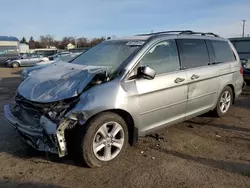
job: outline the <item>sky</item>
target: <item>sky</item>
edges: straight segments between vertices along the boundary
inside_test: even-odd
[[[224,37],[229,37],[240,36],[242,32],[242,24],[241,20],[246,19],[246,34],[250,34],[250,0],[8,0],[10,1],[1,0],[0,7],[0,35],[15,36],[19,38],[26,37],[27,40],[32,36],[37,40],[40,36],[49,34],[58,40],[65,36],[87,37],[87,38],[115,36],[123,36],[134,35],[140,33],[145,33],[169,30],[191,30],[216,33]]]

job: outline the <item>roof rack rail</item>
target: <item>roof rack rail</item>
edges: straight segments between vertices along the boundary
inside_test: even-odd
[[[219,37],[220,36],[211,32],[197,32],[189,31],[185,31],[178,34],[199,34],[203,36],[210,35],[211,35],[215,37]]]
[[[196,32],[189,30],[178,30],[176,31],[165,31],[152,33],[144,34],[140,34],[136,36],[145,36],[149,35],[150,36],[162,34],[168,34],[172,33],[183,34],[191,34],[189,35],[194,34],[199,34],[203,36],[210,35],[215,36],[213,37],[218,37],[220,36],[211,32],[206,32],[208,33],[202,32]]]

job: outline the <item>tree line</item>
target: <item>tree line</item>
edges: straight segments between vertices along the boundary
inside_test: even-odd
[[[38,40],[33,40],[35,39],[31,36],[28,42],[24,36],[20,41],[20,43],[23,43],[28,44],[30,49],[41,48],[46,48],[55,47],[58,49],[65,49],[69,43],[73,44],[74,45],[78,48],[87,47],[91,47],[105,40],[106,40],[105,37],[96,38],[90,39],[88,39],[84,37],[77,38],[73,37],[63,37],[63,39],[61,40],[55,40],[53,36],[49,35],[44,35],[46,36],[40,36],[40,39]],[[107,40],[111,38],[109,37],[108,37]]]

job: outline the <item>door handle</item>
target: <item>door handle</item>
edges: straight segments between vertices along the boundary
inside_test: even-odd
[[[183,78],[177,77],[179,78],[176,78],[174,82],[177,83],[183,82],[185,79]]]
[[[197,75],[193,74],[191,77],[192,80],[198,79],[200,77]]]

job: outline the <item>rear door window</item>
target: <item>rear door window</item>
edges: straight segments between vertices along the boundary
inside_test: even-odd
[[[236,59],[234,54],[228,42],[227,41],[223,41],[211,40],[211,45],[212,45],[215,57],[215,61],[220,63],[222,62],[226,62],[235,61]]]
[[[178,39],[177,42],[178,47],[180,55],[180,57],[182,68],[186,69],[191,68],[199,67],[208,65],[210,61],[207,47],[205,41],[206,40],[196,39]]]

